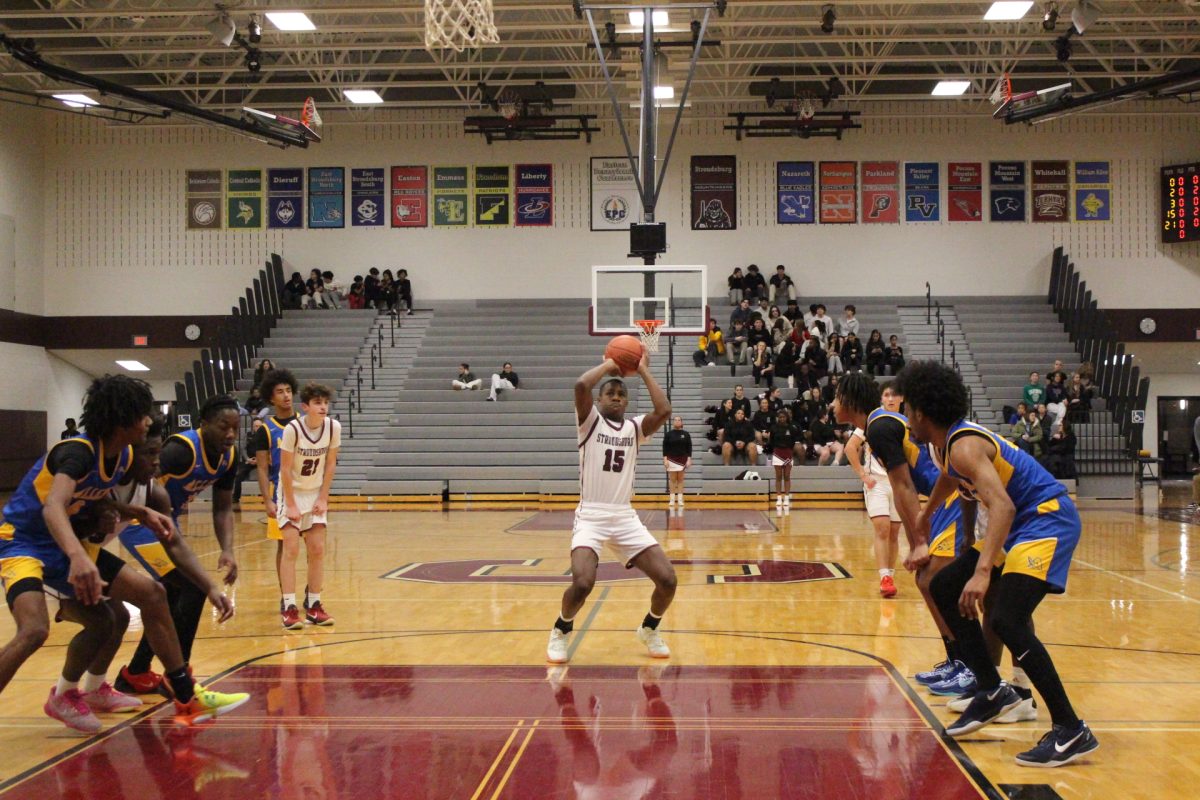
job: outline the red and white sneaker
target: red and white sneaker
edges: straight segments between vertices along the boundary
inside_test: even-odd
[[[325,610],[320,600],[305,606],[306,620],[311,624],[319,626],[329,626],[334,624],[334,620]]]
[[[142,707],[143,703],[140,699],[115,690],[108,682],[104,682],[98,689],[82,694],[83,701],[94,711],[102,713],[127,713]]]
[[[892,576],[885,576],[881,578],[879,591],[882,597],[889,598],[896,596],[897,590]]]
[[[51,689],[43,710],[49,716],[61,722],[69,728],[82,733],[92,734],[102,730],[102,724],[85,701],[82,694],[76,689],[67,690],[60,695],[56,693],[56,687]]]
[[[289,630],[300,630],[303,626],[303,622],[299,611],[295,605],[289,605],[281,614],[283,628]]]
[[[122,666],[115,682],[114,690],[127,694],[158,694],[164,696],[169,696],[170,692],[165,683],[162,675],[151,670],[141,673],[132,673],[127,666]]]

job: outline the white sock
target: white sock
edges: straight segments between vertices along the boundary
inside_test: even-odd
[[[296,597],[295,593],[286,593],[282,595],[284,610],[292,606],[296,606]]]
[[[894,577],[894,569],[879,569],[878,571],[881,578],[886,577]]]
[[[1021,667],[1014,666],[1012,676],[1011,685],[1017,686],[1024,689],[1031,689],[1031,683],[1025,671]]]
[[[106,680],[106,674],[94,674],[88,671],[83,676],[80,686],[80,690],[85,693],[96,691]]]
[[[66,692],[74,689],[78,689],[79,683],[78,681],[69,681],[64,677],[60,676],[56,686],[55,693],[58,697]]]
[[[311,591],[307,593],[307,600],[309,607],[310,607],[319,602],[321,598],[320,596],[320,592],[311,592]]]

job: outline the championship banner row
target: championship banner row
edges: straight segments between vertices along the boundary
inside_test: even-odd
[[[553,225],[553,169],[551,164],[521,164],[514,166],[443,167],[397,166],[385,168],[351,168],[349,187],[350,226],[403,228],[487,226],[549,227]],[[341,229],[346,226],[347,206],[346,168],[340,167],[266,169],[190,170],[186,172],[187,230],[233,229],[237,230],[276,229]]]

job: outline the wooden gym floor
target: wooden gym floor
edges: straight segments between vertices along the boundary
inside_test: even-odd
[[[333,628],[285,632],[279,627],[273,545],[264,540],[261,510],[240,512],[237,543],[242,575],[235,592],[238,615],[222,627],[206,616],[195,649],[195,672],[220,690],[249,690],[252,703],[201,730],[175,728],[164,705],[127,718],[107,717],[105,732],[79,739],[40,711],[74,626],[57,624],[47,645],[22,668],[0,703],[0,792],[5,797],[190,797],[635,798],[969,798],[1184,798],[1200,783],[1200,642],[1197,630],[1200,578],[1193,542],[1200,520],[1178,509],[1188,498],[1169,491],[1160,516],[1157,487],[1150,487],[1145,503],[1082,502],[1084,529],[1066,595],[1047,599],[1037,615],[1038,632],[1051,650],[1073,701],[1102,744],[1088,761],[1053,771],[1017,767],[1012,759],[1049,728],[1044,709],[1038,722],[988,727],[960,744],[940,735],[951,714],[910,677],[941,659],[941,643],[909,576],[901,574],[897,599],[879,599],[868,521],[861,510],[794,509],[787,517],[756,509],[690,508],[681,516],[646,508],[646,522],[678,565],[680,589],[662,628],[673,657],[653,663],[632,633],[648,607],[649,583],[610,564],[576,624],[571,665],[548,669],[543,654],[567,571],[570,513],[531,508],[481,511],[340,511],[332,514],[325,603],[338,622]],[[185,521],[188,539],[210,565],[217,559],[206,506]],[[139,632],[131,630],[113,671],[128,659]],[[7,614],[0,615],[0,641],[14,630]]]

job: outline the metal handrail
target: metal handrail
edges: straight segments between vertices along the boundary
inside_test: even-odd
[[[398,314],[394,315],[391,315],[390,334],[390,345],[393,349],[395,346],[395,331],[399,324],[398,319]]]
[[[928,282],[925,283],[926,289],[927,311],[926,323],[927,325],[931,323],[931,305],[932,301],[931,296],[931,284]]]
[[[347,403],[348,417],[348,437],[352,439],[354,436],[354,425],[353,420],[355,389],[349,389],[349,402]]]
[[[376,390],[375,366],[376,352],[377,346],[374,344],[371,345],[371,352],[370,373],[372,390]]]
[[[362,413],[362,396],[363,378],[362,374],[363,368],[361,364],[357,365],[356,384],[358,403],[358,411]]]

